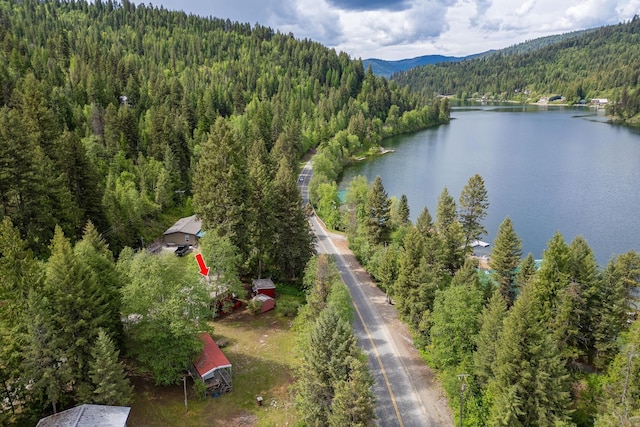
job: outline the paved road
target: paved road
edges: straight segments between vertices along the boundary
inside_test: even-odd
[[[328,233],[315,214],[309,219],[317,238],[317,249],[319,253],[326,253],[334,256],[342,278],[350,291],[356,312],[354,327],[360,345],[367,356],[370,368],[375,380],[373,391],[377,399],[376,412],[378,426],[424,426],[451,427],[453,423],[450,411],[431,370],[426,366],[413,346],[405,326],[398,322],[395,308],[386,302],[384,294],[373,285],[367,273],[360,267],[352,253],[347,249],[344,237]],[[299,178],[299,184],[304,202],[308,200],[308,184],[312,173],[310,164],[306,165]]]

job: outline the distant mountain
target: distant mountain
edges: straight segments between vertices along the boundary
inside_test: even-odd
[[[635,17],[629,22],[535,40],[471,60],[435,64],[418,67],[394,74],[392,80],[402,86],[408,85],[411,90],[424,96],[431,97],[435,94],[452,95],[460,99],[485,97],[490,99],[513,100],[524,102],[534,102],[540,98],[560,95],[570,104],[593,98],[609,98],[619,100],[619,104],[612,103],[622,118],[633,117],[640,109],[640,17]]]
[[[370,65],[374,74],[388,78],[395,73],[409,70],[413,68],[429,65],[451,62],[456,62],[499,54],[507,55],[529,53],[543,48],[549,45],[557,43],[581,36],[582,36],[598,29],[592,29],[582,30],[561,34],[548,36],[535,39],[497,50],[491,50],[462,57],[447,56],[439,55],[426,55],[413,58],[393,61],[389,61],[373,58],[362,60],[365,71]]]
[[[472,58],[486,54],[486,53],[473,55],[464,57],[458,57],[438,55],[426,55],[413,58],[394,61],[389,61],[373,58],[362,60],[365,71],[370,65],[374,74],[380,76],[389,77],[393,74],[399,72],[409,70],[409,69],[421,66],[447,62],[456,62]]]

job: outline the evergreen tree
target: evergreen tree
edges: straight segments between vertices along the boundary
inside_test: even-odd
[[[536,267],[535,260],[532,254],[530,252],[520,263],[516,274],[515,281],[515,287],[517,292],[524,287],[535,274],[536,272]]]
[[[465,186],[462,190],[459,201],[459,216],[465,237],[465,241],[466,245],[486,234],[486,230],[481,223],[486,217],[489,205],[487,192],[483,178],[477,174],[470,178]]]
[[[202,148],[202,153],[197,165],[193,181],[194,185],[194,195],[193,200],[194,210],[203,223],[203,229],[212,230],[221,236],[228,236],[233,244],[239,248],[244,260],[248,255],[248,225],[246,221],[246,192],[246,157],[244,148],[239,145],[234,131],[224,119],[218,117],[207,141]]]
[[[465,359],[470,358],[475,348],[475,337],[479,329],[479,314],[482,309],[483,299],[475,266],[473,260],[469,259],[463,268],[458,271],[449,287],[436,293],[431,319],[432,325],[430,332],[431,343],[429,351],[436,366],[440,368],[455,367]]]
[[[51,256],[47,262],[44,285],[39,297],[39,303],[46,305],[49,315],[43,318],[43,327],[51,336],[50,351],[64,355],[67,364],[77,386],[86,382],[86,374],[91,358],[90,345],[97,335],[99,328],[114,326],[105,309],[109,302],[105,300],[105,295],[100,289],[94,273],[74,253],[70,243],[63,234],[61,229],[57,226],[51,247]]]
[[[27,248],[27,243],[22,240],[18,229],[14,227],[9,217],[4,217],[0,223],[0,306],[0,362],[0,382],[4,387],[4,396],[6,404],[11,408],[11,412],[15,414],[20,403],[27,413],[31,408],[33,404],[37,404],[27,392],[29,385],[25,378],[25,371],[24,367],[25,359],[26,337],[30,336],[28,330],[35,320],[28,313],[29,294],[42,286],[42,280],[41,265]]]
[[[492,278],[497,282],[499,290],[508,306],[512,305],[515,299],[515,289],[514,287],[517,268],[521,258],[521,240],[515,232],[511,220],[508,216],[499,226],[490,259],[490,266],[493,271]]]
[[[457,219],[457,213],[455,201],[448,191],[445,187],[439,197],[438,202],[435,226],[438,236],[442,242],[441,251],[441,257],[446,268],[452,277],[464,262],[465,251],[466,252],[464,231],[461,224]]]
[[[434,232],[434,226],[432,218],[429,211],[427,207],[425,206],[416,221],[416,227],[420,233],[421,233],[425,236],[431,236]]]
[[[372,392],[373,380],[367,366],[365,361],[360,358],[354,357],[349,357],[349,376],[336,384],[334,396],[331,406],[331,412],[328,418],[328,425],[334,427],[341,427],[345,426],[356,427],[365,427],[371,425],[371,420],[375,418],[374,396]]]
[[[474,372],[480,384],[486,385],[490,379],[494,377],[494,372],[497,349],[497,343],[503,328],[503,321],[507,314],[507,306],[502,293],[496,290],[486,306],[483,309],[479,319],[480,327],[476,340],[476,351],[473,356],[474,360]]]
[[[410,213],[407,196],[403,193],[398,203],[398,209],[397,209],[399,221],[402,225],[409,223]]]
[[[494,399],[490,409],[490,426],[550,426],[568,422],[570,400],[568,376],[563,361],[557,348],[544,323],[540,321],[540,304],[533,295],[531,287],[527,285],[504,321],[503,329],[497,344],[494,372],[494,376],[489,383],[489,390]]]
[[[248,189],[247,212],[249,220],[249,234],[251,243],[249,264],[255,277],[260,278],[270,275],[273,267],[273,236],[275,232],[275,194],[273,194],[273,179],[266,149],[262,140],[258,140],[251,147],[249,151],[248,170]]]
[[[105,405],[125,406],[131,401],[133,388],[130,383],[124,370],[124,367],[118,360],[119,351],[115,348],[114,342],[110,339],[108,334],[103,330],[99,330],[92,352],[93,359],[90,364],[89,372],[88,373],[93,387],[93,394],[88,402]]]
[[[33,291],[29,294],[27,314],[30,320],[28,324],[25,349],[25,355],[23,364],[24,374],[22,378],[25,387],[29,386],[31,400],[37,402],[41,401],[52,405],[52,409],[55,414],[59,408],[69,401],[69,397],[66,393],[73,380],[77,376],[77,372],[74,374],[69,357],[75,356],[69,352],[66,352],[58,330],[51,320],[55,315],[50,302],[46,297]],[[38,408],[40,412],[44,408]]]
[[[303,209],[301,196],[296,184],[296,179],[286,160],[282,159],[275,177],[274,188],[275,199],[273,204],[280,208],[276,211],[274,228],[276,231],[273,236],[273,257],[278,278],[293,283],[299,282],[303,275],[304,268],[311,257],[315,252],[314,244],[315,240],[305,213]]]
[[[381,178],[377,176],[369,191],[367,198],[366,213],[366,223],[367,234],[370,242],[375,245],[389,242],[391,230],[390,217],[390,201],[384,188]]]
[[[439,197],[437,206],[435,226],[436,230],[439,234],[444,234],[449,227],[457,220],[457,209],[454,198],[449,193],[447,188],[445,187],[442,191]]]
[[[627,329],[630,319],[630,313],[633,313],[633,294],[637,281],[640,264],[640,259],[636,252],[632,251],[611,259],[602,273],[602,277],[598,284],[597,298],[598,304],[593,310],[593,331],[594,340],[593,357],[596,368],[605,369],[618,351],[618,339],[620,334]]]
[[[103,302],[97,317],[104,318],[104,326],[107,333],[118,342],[122,342],[122,324],[120,320],[121,310],[121,290],[123,283],[123,279],[116,268],[115,261],[108,245],[91,222],[88,222],[84,229],[82,240],[75,245],[74,252],[79,262],[87,266],[93,272],[97,287],[97,293],[101,294],[100,298]]]
[[[598,416],[595,423],[597,427],[631,427],[640,425],[640,321],[636,320],[625,335],[620,351],[615,358],[609,368],[604,389],[604,401],[603,410]]]

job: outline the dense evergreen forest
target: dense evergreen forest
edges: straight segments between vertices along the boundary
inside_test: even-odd
[[[274,177],[282,152],[291,156],[291,166],[307,149],[317,146],[339,131],[347,130],[360,136],[360,144],[377,143],[381,126],[375,127],[377,119],[385,123],[392,105],[398,115],[419,106],[416,96],[364,71],[361,63],[309,40],[299,40],[268,28],[215,19],[206,19],[132,3],[0,1],[0,88],[2,143],[1,213],[11,217],[35,253],[45,255],[56,223],[73,239],[79,237],[87,220],[91,220],[116,252],[125,246],[140,246],[141,236],[148,240],[156,237],[147,227],[161,213],[194,195],[194,172],[217,118],[224,118],[224,126],[233,128],[233,141],[246,152],[237,154],[246,160],[254,142],[261,141],[270,157],[268,174]],[[361,120],[357,134],[348,127],[353,116]],[[245,160],[238,172],[245,175],[249,166]]]
[[[321,203],[318,210],[347,234],[350,247],[396,307],[400,316],[413,330],[414,343],[429,365],[436,369],[458,422],[460,413],[468,426],[640,426],[640,323],[637,319],[640,255],[634,251],[612,257],[605,267],[598,266],[592,250],[580,235],[567,244],[559,233],[551,237],[540,263],[530,255],[523,257],[520,239],[509,216],[500,226],[487,264],[481,270],[469,244],[487,233],[482,224],[489,208],[489,199],[482,176],[476,175],[469,179],[457,200],[445,187],[439,197],[434,218],[426,206],[413,224],[410,219],[407,196],[389,198],[379,177],[369,184],[364,176],[355,177],[348,186],[344,203],[334,210]]]
[[[341,159],[329,168],[334,174],[353,155],[375,151],[384,137],[448,121],[449,112],[364,69],[361,62],[309,40],[299,40],[265,27],[196,16],[129,2],[2,0],[0,6],[0,322],[0,423],[32,424],[40,415],[84,402],[126,404],[132,391],[119,360],[121,354],[160,384],[174,384],[201,347],[196,333],[208,329],[210,294],[194,269],[186,269],[176,256],[154,256],[142,249],[179,217],[197,213],[207,233],[200,248],[217,282],[231,290],[239,289],[243,278],[272,276],[278,282],[302,287],[305,268],[313,253],[313,241],[296,184],[300,157],[315,149],[324,160]],[[360,372],[365,389],[369,380]]]
[[[392,76],[392,80],[402,85],[408,84],[414,91],[424,94],[453,95],[460,99],[487,97],[496,100],[537,101],[540,97],[554,95],[563,96],[569,104],[593,98],[608,98],[615,101],[613,113],[626,120],[640,112],[640,20],[636,17],[629,22],[600,28],[582,33],[538,49],[528,49],[524,51],[516,46],[481,58],[454,63],[445,63],[412,69]],[[524,44],[530,47],[533,43]]]

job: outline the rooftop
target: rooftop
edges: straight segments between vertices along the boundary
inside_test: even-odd
[[[197,219],[195,214],[188,217],[180,218],[176,223],[163,233],[165,235],[176,233],[183,233],[187,234],[196,235],[201,231],[202,224],[201,220]]]
[[[42,419],[38,422],[37,427],[125,427],[130,411],[130,407],[85,404],[66,410]]]
[[[225,368],[230,368],[232,365],[209,334],[207,332],[200,334],[199,338],[204,344],[204,346],[201,353],[194,363],[194,366],[199,374],[203,379],[207,379],[216,369]]]
[[[253,285],[254,290],[261,289],[275,289],[275,286],[273,282],[270,278],[265,278],[267,279],[253,279],[252,283]]]

